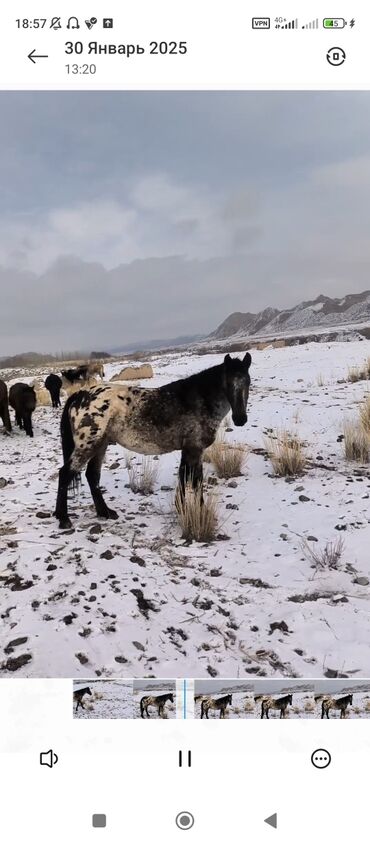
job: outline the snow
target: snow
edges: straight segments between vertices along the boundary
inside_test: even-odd
[[[173,505],[179,453],[161,457],[156,464],[159,471],[154,496],[135,495],[127,486],[124,451],[110,446],[101,479],[108,500],[120,514],[117,522],[98,521],[85,480],[78,497],[71,500],[74,531],[60,531],[53,515],[60,459],[59,412],[45,406],[35,410],[33,441],[16,429],[11,437],[1,438],[2,458],[0,474],[7,482],[0,492],[1,675],[29,677],[133,677],[290,676],[320,677],[333,670],[348,675],[370,675],[370,588],[354,581],[369,574],[369,502],[370,476],[368,468],[344,462],[342,443],[338,441],[344,419],[356,412],[369,387],[366,383],[344,383],[349,367],[365,360],[370,346],[367,341],[320,343],[253,352],[248,425],[226,434],[230,441],[246,443],[251,449],[244,475],[232,481],[218,480],[216,487],[219,503],[219,539],[208,545],[194,543],[189,546],[182,540]],[[270,463],[263,452],[265,431],[286,426],[304,440],[312,463],[306,475],[291,482],[273,477]],[[222,361],[224,355],[187,352],[165,353],[151,359],[156,378],[141,384],[153,387]],[[336,570],[315,570],[302,551],[302,539],[314,536],[318,548],[343,536],[344,549]],[[9,383],[47,375],[47,369],[22,370]],[[132,589],[140,589],[152,607],[144,616]],[[108,378],[128,361],[122,360],[106,367]],[[288,630],[269,627],[284,622]],[[206,475],[215,474],[207,464]]]

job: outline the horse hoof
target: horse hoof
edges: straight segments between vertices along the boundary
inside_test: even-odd
[[[108,509],[107,512],[106,518],[114,520],[117,520],[119,517],[118,513],[114,510],[112,509]]]
[[[59,528],[62,529],[68,529],[72,528],[72,523],[69,517],[65,518],[61,518],[59,521]]]
[[[117,512],[107,507],[103,512],[97,512],[97,516],[104,519],[109,520],[107,519],[117,520],[119,516]]]

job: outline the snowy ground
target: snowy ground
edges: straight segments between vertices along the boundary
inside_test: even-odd
[[[133,716],[133,691],[132,682],[108,681],[110,680],[98,681],[89,681],[88,683],[74,682],[73,687],[74,691],[87,685],[89,686],[92,693],[83,697],[83,702],[84,708],[79,707],[76,713],[76,703],[73,704],[73,716],[79,719],[131,719]]]
[[[245,476],[217,483],[220,512],[219,539],[210,545],[184,545],[174,513],[173,504],[179,453],[159,458],[155,494],[146,498],[134,494],[127,486],[124,452],[118,447],[109,448],[101,482],[120,517],[115,523],[97,520],[85,481],[78,498],[70,502],[75,530],[60,532],[53,515],[60,458],[59,411],[40,406],[34,414],[35,439],[31,440],[16,429],[11,437],[1,437],[0,500],[0,552],[1,646],[3,675],[77,677],[187,677],[370,676],[369,500],[370,468],[344,462],[342,443],[337,441],[345,418],[355,412],[368,390],[368,383],[337,383],[347,375],[349,366],[363,361],[369,352],[368,341],[350,343],[313,344],[254,352],[248,424],[227,434],[228,440],[246,442],[254,451],[249,456]],[[271,466],[263,451],[265,431],[287,426],[305,440],[312,465],[303,477],[290,482],[272,476]],[[185,353],[160,355],[151,361],[157,377],[141,385],[155,386],[222,361],[223,355],[196,355]],[[345,547],[337,569],[317,572],[301,551],[302,537],[314,537],[319,548],[342,535]],[[122,361],[106,367],[108,378],[122,367]],[[47,370],[28,371],[30,381]],[[23,371],[10,382],[27,379]]]

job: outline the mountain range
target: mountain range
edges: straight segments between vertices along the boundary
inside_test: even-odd
[[[360,323],[370,321],[370,290],[361,293],[349,294],[340,298],[331,298],[322,294],[312,301],[304,301],[292,308],[284,310],[268,307],[258,313],[243,312],[234,312],[225,319],[210,336],[213,339],[221,339],[230,337],[281,334],[302,329],[347,325],[351,323]]]

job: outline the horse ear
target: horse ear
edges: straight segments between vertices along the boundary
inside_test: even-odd
[[[227,367],[231,360],[231,358],[230,354],[226,354],[226,355],[224,359],[224,363]]]
[[[248,370],[249,370],[252,360],[251,356],[249,352],[247,352],[243,360],[244,367]]]

